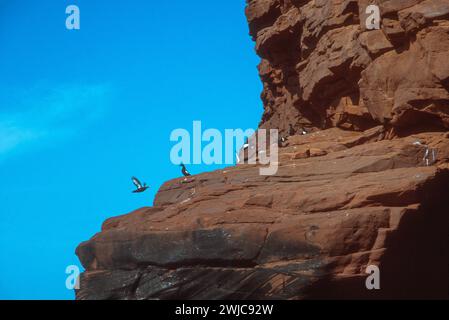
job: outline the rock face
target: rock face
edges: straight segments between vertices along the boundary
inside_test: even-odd
[[[98,234],[78,247],[77,253],[87,271],[81,276],[81,289],[77,293],[77,299],[246,299],[357,298],[448,298],[448,259],[449,137],[441,133],[426,133],[399,139],[377,141],[380,127],[361,134],[334,128],[303,136],[292,136],[280,153],[281,165],[276,175],[263,177],[255,165],[242,165],[185,179],[181,178],[167,182],[158,193],[153,207],[144,208],[126,215],[107,220]],[[381,271],[381,290],[368,291],[365,286],[367,265],[378,265]],[[437,161],[428,166],[423,163],[424,144],[438,151]],[[297,159],[295,155],[306,150],[319,150],[327,154]]]
[[[246,12],[257,52],[262,59],[259,69],[264,88],[262,95],[265,109],[260,128],[279,128],[288,139],[279,152],[279,170],[274,176],[261,176],[257,165],[243,164],[217,171],[168,181],[159,190],[153,206],[105,221],[101,231],[78,247],[76,252],[86,270],[82,275],[80,288],[76,293],[77,299],[237,299],[394,298],[449,298],[449,63],[449,7],[446,1],[404,0],[376,1],[382,13],[381,30],[365,30],[366,6],[374,1],[359,0],[249,0]],[[380,269],[380,290],[366,289],[367,269],[372,264]],[[303,128],[310,133],[300,135]]]
[[[317,0],[313,1],[289,0],[249,0],[246,12],[249,22],[251,35],[256,42],[256,51],[263,58],[259,66],[260,75],[264,85],[262,96],[265,108],[261,124],[265,128],[279,128],[287,133],[290,123],[297,130],[302,127],[321,129],[332,127],[361,131],[382,124],[400,136],[426,131],[443,131],[449,129],[449,60],[446,55],[449,50],[449,2],[440,0]],[[367,10],[368,4],[378,4],[382,17],[380,30],[366,30]]]

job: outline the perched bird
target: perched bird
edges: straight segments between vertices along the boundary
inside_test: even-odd
[[[278,139],[278,145],[279,147],[283,147],[285,142],[288,140],[283,136],[280,136]]]
[[[191,175],[187,170],[184,164],[182,162],[180,165],[182,168],[182,174],[185,176],[191,176]]]
[[[133,183],[136,187],[136,190],[132,191],[134,193],[139,193],[143,192],[149,188],[149,186],[147,186],[145,182],[143,185],[143,187],[140,181],[135,177],[133,177],[131,178]]]

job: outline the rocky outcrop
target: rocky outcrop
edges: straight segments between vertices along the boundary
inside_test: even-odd
[[[100,232],[79,246],[76,252],[86,270],[81,277],[81,287],[76,293],[77,299],[223,299],[441,298],[449,299],[449,161],[449,64],[449,8],[445,1],[427,0],[250,0],[246,10],[251,35],[256,43],[256,51],[262,58],[259,69],[264,86],[262,97],[265,106],[260,128],[278,128],[287,140],[279,151],[279,171],[273,176],[260,176],[258,165],[245,164],[166,182],[157,193],[153,206],[105,221]],[[382,15],[381,30],[365,30],[366,5],[378,3]],[[381,290],[367,290],[365,283],[369,265],[379,266]],[[304,128],[309,134],[301,135]]]
[[[263,128],[279,128],[287,133],[291,124],[298,132],[302,126],[313,130],[333,127],[363,131],[380,124],[392,130],[399,136],[428,131],[446,131],[449,127],[449,61],[446,56],[449,49],[449,3],[439,0],[317,0],[313,1],[277,0],[249,0],[247,10],[251,34],[256,43],[256,49],[262,60],[259,69],[264,88],[262,95],[265,109],[261,124]],[[366,7],[371,4],[376,4],[381,8],[381,30],[366,30]]]
[[[334,128],[303,136],[291,136],[286,147],[281,149],[279,170],[275,176],[261,176],[255,165],[240,165],[227,169],[169,181],[159,190],[153,207],[144,208],[126,215],[109,219],[103,224],[102,231],[78,247],[77,253],[87,271],[82,276],[77,299],[228,299],[373,298],[447,297],[448,257],[449,136],[437,133],[427,133],[400,139],[378,141],[380,127],[361,134]],[[378,265],[381,271],[382,290],[368,291],[365,286],[367,265]],[[423,161],[426,145],[438,151],[437,161],[427,167]],[[318,155],[296,158],[305,150],[322,150]]]

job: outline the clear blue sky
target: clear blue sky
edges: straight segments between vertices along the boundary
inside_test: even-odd
[[[96,233],[105,219],[152,204],[155,193],[163,182],[179,176],[181,171],[169,161],[169,153],[173,143],[169,141],[170,132],[177,128],[191,129],[193,120],[201,120],[205,128],[256,128],[261,116],[262,104],[259,97],[261,89],[256,67],[259,61],[254,52],[244,14],[244,0],[217,1],[203,0],[146,1],[74,0],[0,0],[0,276],[0,299],[74,299],[74,293],[65,288],[65,266],[79,263],[74,253],[76,246]],[[65,7],[70,4],[78,5],[81,12],[81,30],[68,31],[65,27]],[[131,175],[140,177],[151,185],[151,191],[138,195],[132,194]],[[218,168],[201,165],[188,167],[193,174]]]

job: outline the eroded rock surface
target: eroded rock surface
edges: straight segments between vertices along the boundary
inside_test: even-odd
[[[378,141],[376,130],[360,133],[333,128],[304,136],[292,136],[281,150],[279,171],[275,176],[261,176],[256,165],[240,165],[227,169],[169,181],[159,190],[153,207],[145,208],[106,221],[100,233],[78,247],[77,253],[86,270],[81,279],[81,289],[77,293],[78,299],[173,299],[177,298],[200,299],[277,299],[373,297],[393,298],[416,297],[447,297],[448,259],[449,138],[441,133],[427,133],[400,139]],[[365,289],[366,267],[371,264],[378,265],[382,271],[382,290],[372,292]],[[426,166],[423,160],[425,149],[424,144],[438,151],[436,163]],[[306,149],[320,149],[326,154],[297,159],[295,155]]]
[[[298,131],[305,126],[313,130],[333,127],[354,130],[365,130],[380,124],[393,129],[397,136],[428,131],[446,131],[449,127],[449,60],[447,56],[449,49],[449,2],[441,0],[325,0],[305,1],[283,0],[250,0],[246,9],[252,37],[256,42],[256,50],[262,58],[259,69],[264,88],[262,95],[265,109],[260,126],[266,128],[279,128],[287,133],[291,124]],[[369,4],[377,4],[380,8],[382,20],[380,30],[366,30],[366,9]]]

